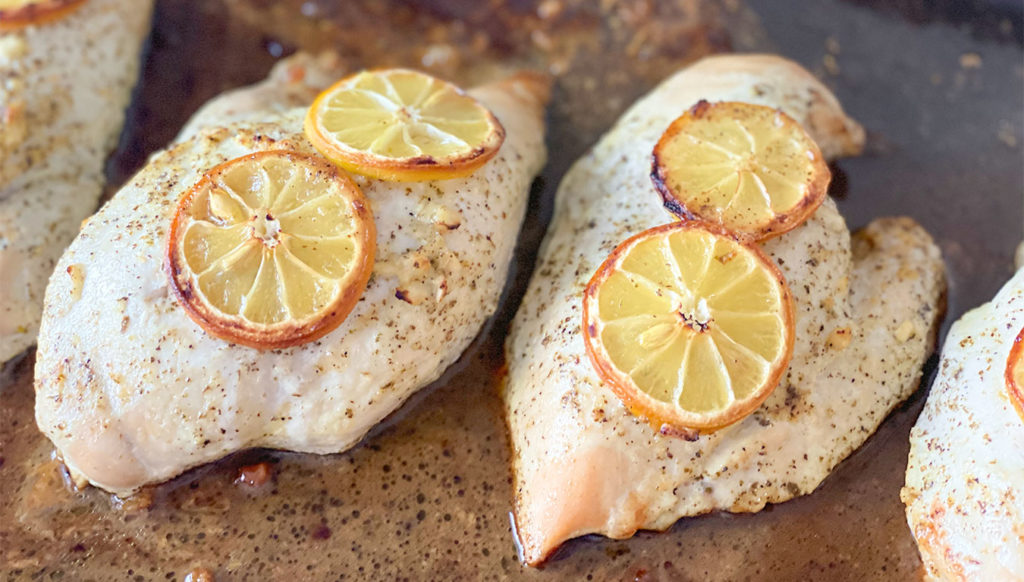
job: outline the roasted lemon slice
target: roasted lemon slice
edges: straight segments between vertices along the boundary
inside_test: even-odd
[[[192,319],[210,334],[235,343],[262,349],[289,347],[317,339],[338,326],[354,307],[366,286],[373,267],[375,247],[375,228],[370,207],[357,185],[328,161],[294,152],[270,151],[252,154],[223,163],[206,173],[180,200],[168,234],[167,267],[174,292]]]
[[[678,222],[646,230],[619,245],[596,272],[586,288],[583,305],[584,340],[589,357],[601,377],[634,414],[645,417],[655,426],[711,430],[736,422],[755,410],[776,387],[790,360],[794,338],[793,306],[790,291],[777,267],[754,246],[740,242],[719,227],[695,222]]]
[[[1009,398],[1023,422],[1024,420],[1024,330],[1023,328],[1015,339],[1008,357],[1005,373],[1005,382]]]
[[[320,152],[335,163],[349,171],[384,180],[413,181],[454,178],[470,174],[494,156],[504,141],[505,131],[501,124],[487,108],[455,86],[420,72],[402,69],[390,69],[362,72],[342,80],[320,94],[309,110],[305,123],[305,135]]]
[[[85,0],[0,0],[0,31],[8,31],[31,25],[38,25],[58,19],[62,17],[85,2]]]
[[[737,102],[710,103],[701,101],[671,124],[654,148],[652,178],[669,211],[684,219],[700,219],[722,225],[744,240],[764,240],[791,230],[805,221],[824,200],[831,175],[817,145],[795,120],[778,110],[763,106]]]

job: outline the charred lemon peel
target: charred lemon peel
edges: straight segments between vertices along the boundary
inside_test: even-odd
[[[259,349],[285,348],[316,340],[339,326],[358,302],[368,283],[374,264],[376,231],[369,203],[353,180],[324,159],[292,151],[262,151],[230,160],[205,173],[180,199],[167,237],[166,266],[172,289],[189,316],[205,331],[227,341]]]
[[[505,129],[489,109],[456,86],[423,73],[407,69],[385,69],[361,72],[341,80],[321,93],[309,109],[304,124],[304,132],[315,148],[331,161],[347,171],[386,181],[419,181],[449,179],[470,175],[497,154],[505,138]]]
[[[63,18],[84,4],[88,0],[9,0],[0,2],[0,32],[9,32],[29,26],[35,26],[47,24]]]
[[[690,221],[667,224],[641,232],[619,245],[599,268],[585,289],[583,307],[583,333],[587,354],[605,385],[620,397],[633,414],[642,417],[662,433],[693,438],[693,430],[712,431],[736,422],[754,411],[772,392],[790,363],[794,340],[794,312],[792,295],[777,266],[756,246],[742,241],[718,225]]]
[[[831,175],[820,149],[799,123],[778,109],[739,102],[700,102],[671,123],[653,150],[651,178],[668,211],[683,220],[701,220],[722,225],[745,241],[761,241],[783,234],[805,222],[816,210],[825,198]]]

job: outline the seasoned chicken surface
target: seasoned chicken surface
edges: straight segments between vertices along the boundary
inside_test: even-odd
[[[0,365],[35,342],[46,283],[61,253],[78,232],[81,221],[94,211],[102,193],[104,160],[116,143],[138,70],[140,47],[148,32],[152,0],[88,0],[80,7],[54,21],[9,32],[0,32]]]
[[[1024,581],[1024,420],[1008,399],[1004,375],[1011,346],[1024,324],[1024,268],[1009,281],[991,302],[969,312],[952,326],[944,345],[939,371],[923,411],[911,433],[911,447],[902,499],[906,504],[907,520],[918,544],[929,580],[969,581],[974,580]]]
[[[342,324],[319,341],[269,352],[238,346],[208,335],[188,317],[171,292],[164,266],[165,238],[178,198],[210,167],[258,150],[291,149],[314,153],[301,131],[306,107],[277,112],[303,91],[285,82],[232,93],[209,106],[180,143],[159,154],[89,221],[61,259],[48,288],[36,362],[37,421],[76,478],[123,495],[240,449],[259,446],[318,453],[343,452],[416,390],[437,378],[462,352],[497,305],[525,209],[531,180],[545,162],[543,111],[549,83],[536,75],[522,74],[470,91],[496,114],[508,132],[499,155],[469,177],[407,184],[356,178],[373,208],[378,236],[376,265],[364,296]],[[322,64],[306,60],[306,79],[323,78]],[[235,121],[214,124],[218,116]]]
[[[626,112],[613,129],[571,169],[559,188],[555,218],[541,251],[540,263],[516,318],[506,347],[510,370],[504,395],[514,454],[515,522],[526,563],[538,564],[565,540],[592,532],[623,539],[640,529],[665,529],[680,517],[718,510],[749,512],[813,491],[829,472],[875,430],[887,413],[917,387],[925,359],[932,350],[944,287],[943,266],[931,237],[909,218],[877,219],[852,239],[832,200],[828,198],[806,224],[763,245],[765,252],[778,264],[795,297],[796,339],[788,374],[759,410],[740,422],[692,441],[659,432],[627,411],[618,397],[600,381],[586,354],[581,332],[581,303],[584,285],[615,246],[633,234],[671,220],[649,178],[652,147],[670,122],[700,99],[746,101],[778,107],[803,124],[828,157],[860,152],[864,131],[844,114],[834,97],[806,71],[786,60],[770,56],[733,55],[708,58],[670,78]]]
[[[270,114],[284,114],[295,108],[308,106],[320,92],[351,71],[348,64],[335,53],[326,52],[320,54],[298,53],[277,63],[265,79],[255,84],[228,91],[207,102],[189,119],[176,138],[175,142],[181,142],[193,137],[202,130],[211,127],[220,127],[245,121],[260,122]]]

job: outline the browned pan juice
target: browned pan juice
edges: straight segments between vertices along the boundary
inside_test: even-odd
[[[509,519],[512,494],[508,444],[497,388],[505,332],[524,289],[563,173],[635,98],[685,62],[716,51],[765,47],[758,23],[739,2],[532,0],[493,2],[428,0],[332,2],[249,0],[164,0],[157,3],[155,27],[140,86],[121,145],[108,166],[113,185],[120,184],[170,138],[199,105],[222,90],[259,80],[278,57],[299,49],[339,51],[355,66],[411,65],[465,83],[517,66],[545,69],[559,75],[549,115],[550,162],[535,185],[505,299],[496,316],[462,358],[441,380],[418,394],[353,450],[328,457],[254,450],[202,467],[123,502],[93,488],[73,492],[33,419],[32,354],[7,368],[0,378],[0,576],[11,580],[181,580],[195,568],[207,569],[218,580],[347,579],[410,580],[544,579],[549,580],[903,580],[920,578],[920,563],[898,499],[908,447],[906,436],[922,402],[920,393],[902,408],[813,494],[753,515],[715,515],[681,520],[665,534],[642,533],[625,542],[592,537],[571,542],[541,569],[525,569],[518,561]],[[272,479],[256,488],[235,483],[241,467],[269,463]]]

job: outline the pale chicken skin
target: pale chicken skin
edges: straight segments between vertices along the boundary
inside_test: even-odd
[[[224,161],[260,150],[290,149],[316,154],[301,132],[306,106],[277,112],[304,93],[285,79],[229,94],[209,106],[178,144],[159,154],[87,223],[60,261],[48,288],[36,360],[36,419],[76,478],[122,495],[247,447],[266,447],[314,453],[335,453],[349,448],[412,393],[439,377],[461,354],[497,306],[524,212],[531,182],[545,162],[543,113],[549,80],[536,75],[522,74],[469,91],[499,117],[508,134],[497,156],[467,178],[405,184],[356,178],[372,207],[378,235],[375,269],[363,297],[339,327],[317,341],[281,350],[265,351],[239,346],[209,335],[189,318],[172,293],[164,267],[166,235],[178,198],[207,170]],[[304,79],[314,84],[325,78],[320,64],[306,58]]]
[[[587,281],[615,246],[633,234],[672,220],[650,180],[652,147],[671,121],[699,100],[752,102],[780,108],[805,126],[827,157],[859,153],[865,136],[860,126],[846,116],[830,92],[801,67],[775,56],[737,55],[708,58],[670,78],[627,111],[613,129],[571,169],[559,188],[555,218],[541,250],[540,262],[506,344],[509,371],[504,394],[514,457],[515,523],[525,562],[537,565],[566,540],[591,532],[622,539],[641,529],[664,530],[679,518],[718,510],[749,512],[813,491],[833,468],[875,431],[888,412],[917,387],[923,363],[932,350],[945,284],[939,251],[925,231],[908,218],[879,219],[852,239],[832,200],[828,198],[806,224],[763,244],[764,251],[777,263],[794,295],[796,336],[792,360],[783,381],[757,411],[736,424],[689,441],[631,414],[598,376],[586,354],[581,331],[582,294]]]
[[[909,525],[917,541],[929,580],[958,581],[983,580],[1024,581],[1024,421],[1009,399],[1004,375],[1011,347],[1024,324],[1024,268],[1009,281],[992,301],[967,313],[951,327],[944,346],[938,374],[920,417],[912,431],[906,483],[902,493]]]
[[[82,5],[55,19],[36,25],[0,33],[0,365],[25,350],[36,340],[46,284],[57,260],[78,231],[81,221],[95,210],[104,186],[103,162],[115,145],[138,71],[142,42],[148,34],[152,0],[86,0]]]

